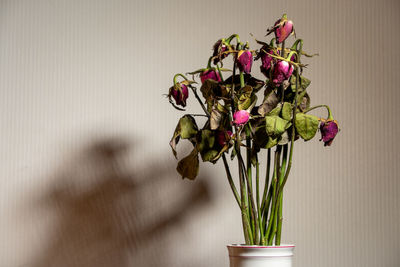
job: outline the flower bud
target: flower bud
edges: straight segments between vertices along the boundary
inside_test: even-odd
[[[276,21],[275,25],[274,26],[274,31],[276,39],[276,42],[277,44],[281,43],[287,39],[289,35],[293,32],[293,22],[287,19],[286,15],[284,15],[280,20]]]
[[[200,75],[201,82],[204,83],[205,80],[209,79],[214,80],[218,82],[222,81],[221,80],[221,78],[219,74],[216,70],[210,69],[206,69],[208,70],[203,71]]]
[[[339,130],[337,121],[335,120],[328,120],[324,122],[321,122],[320,128],[321,134],[321,139],[324,143],[324,146],[330,146],[333,141]]]
[[[292,74],[294,69],[292,65],[285,61],[278,61],[274,66],[273,75],[272,80],[275,86],[279,86],[284,81],[289,79]]]
[[[237,65],[240,71],[242,71],[246,73],[246,74],[250,74],[251,70],[252,63],[253,61],[253,57],[251,51],[247,50],[242,50],[238,52],[237,59]]]
[[[180,89],[175,86],[171,88],[170,92],[170,96],[171,96],[174,98],[176,105],[181,105],[179,106],[185,107],[186,105],[186,99],[188,98],[189,92],[187,86],[184,84],[180,84]]]
[[[246,124],[249,120],[250,116],[250,113],[246,110],[239,110],[235,112],[233,116],[233,123],[238,126]]]

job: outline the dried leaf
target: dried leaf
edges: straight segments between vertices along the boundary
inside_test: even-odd
[[[195,137],[198,131],[198,128],[194,118],[193,117],[189,115],[184,115],[179,121],[175,129],[173,136],[170,141],[170,145],[172,149],[173,155],[177,158],[176,146],[181,138],[184,139],[189,139]]]
[[[196,148],[194,148],[190,154],[179,161],[176,169],[177,169],[178,173],[182,176],[182,179],[187,178],[191,180],[193,180],[197,177],[199,170],[199,163],[198,152]]]
[[[263,103],[259,106],[258,111],[259,114],[263,116],[275,108],[279,102],[279,100],[275,92],[272,91],[272,92],[265,97]]]

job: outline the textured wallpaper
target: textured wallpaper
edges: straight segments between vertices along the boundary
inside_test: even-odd
[[[342,130],[329,148],[316,139],[305,143],[300,140],[295,148],[294,162],[284,197],[283,243],[296,244],[294,266],[299,267],[378,267],[400,266],[400,212],[399,115],[400,31],[400,1],[319,1],[315,0],[297,1],[188,1],[58,0],[10,1],[0,0],[0,178],[0,267],[85,266],[179,266],[183,267],[228,266],[227,244],[242,242],[240,214],[230,190],[221,164],[202,163],[197,181],[181,180],[175,169],[176,163],[168,144],[180,113],[172,109],[165,96],[175,73],[203,68],[216,39],[236,33],[255,47],[254,38],[263,39],[267,28],[285,12],[294,22],[297,36],[304,39],[304,51],[320,55],[308,60],[304,75],[312,80],[309,90],[313,103],[329,103]],[[196,104],[192,97],[188,104]]]

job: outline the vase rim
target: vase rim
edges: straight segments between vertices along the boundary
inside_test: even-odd
[[[246,248],[277,248],[275,249],[282,248],[294,248],[295,246],[296,245],[290,244],[284,244],[277,246],[268,246],[254,245],[236,244],[230,244],[226,246],[229,247]]]

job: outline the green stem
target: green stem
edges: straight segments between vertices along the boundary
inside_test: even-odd
[[[270,216],[269,218],[267,231],[265,237],[268,241],[268,245],[272,245],[272,241],[271,237],[273,237],[272,232],[274,222],[275,218],[276,200],[276,193],[278,185],[277,183],[278,181],[277,177],[278,171],[278,161],[279,155],[278,148],[275,152],[274,163],[274,171],[272,183],[273,192],[272,195],[272,203]]]
[[[283,194],[281,191],[278,196],[279,206],[278,210],[277,225],[277,230],[275,242],[275,245],[280,245],[281,236],[282,224],[283,219],[282,216],[282,202]],[[280,186],[283,181],[283,177],[284,178],[287,161],[288,147],[286,143],[283,147],[282,164],[280,170],[279,184]]]
[[[240,84],[241,88],[245,87],[244,74],[241,70],[240,75]]]
[[[297,108],[297,100],[299,84],[299,69],[300,68],[296,67],[296,89],[294,101],[293,112],[292,126],[291,141],[289,156],[289,158],[287,166],[285,175],[279,189],[279,194],[283,194],[282,193],[290,172],[292,164],[292,160],[295,137],[295,120]],[[297,59],[298,63],[300,59],[300,55],[298,55]]]
[[[329,106],[325,105],[316,105],[318,106],[311,107],[305,110],[304,113],[306,113],[312,110],[323,107],[327,109],[328,114],[328,118],[326,119],[331,120],[333,120],[333,117],[330,109]],[[297,86],[297,83],[296,84]]]
[[[221,79],[221,81],[224,81],[222,73],[220,68],[218,64],[216,65],[217,67],[217,69]]]
[[[254,212],[253,214],[254,207],[250,198],[250,196],[252,193],[252,177],[251,156],[251,152],[250,148],[251,146],[251,142],[249,137],[247,137],[250,131],[248,127],[245,128],[246,134],[246,169],[247,173],[246,175],[248,191],[249,214],[249,215],[251,219],[251,223],[253,235],[257,240],[256,234],[255,219]]]
[[[251,215],[251,219],[255,224],[256,229],[257,227],[257,219],[256,221],[255,216],[254,209],[255,205],[252,191],[250,178],[249,177],[245,171],[245,167],[243,159],[241,155],[240,148],[240,146],[238,152],[237,156],[238,160],[238,164],[242,166],[243,175],[245,176],[247,182],[248,198],[248,206],[250,210],[247,212]],[[252,239],[252,244],[254,244],[254,240],[255,236],[253,234]]]
[[[281,47],[281,55],[283,58],[287,58],[285,56],[286,53],[285,52],[285,41],[283,41]],[[283,85],[280,86],[282,90],[281,102],[283,105],[284,100],[285,90]]]
[[[227,162],[225,154],[222,154],[222,157],[225,169],[229,183],[235,198],[237,203],[239,206],[239,208],[241,208],[240,201],[240,197],[238,193],[231,174],[228,163]]]
[[[262,211],[265,204],[265,201],[268,190],[269,183],[270,171],[271,153],[271,149],[270,147],[267,151],[267,157],[266,172],[264,188],[263,196],[261,204],[262,209]]]
[[[248,210],[247,201],[246,183],[243,175],[244,171],[242,165],[240,161],[241,156],[240,151],[240,145],[241,141],[237,126],[234,127],[236,137],[235,144],[235,148],[237,152],[238,165],[239,171],[240,191],[241,195],[241,211],[243,230],[245,239],[245,243],[249,245],[253,243],[253,241],[250,224],[249,214]],[[231,112],[233,117],[235,111],[234,102],[234,97],[235,87],[234,78],[236,70],[236,64],[234,64],[233,69],[231,93]]]
[[[194,94],[196,99],[197,99],[206,115],[209,117],[210,117],[210,114],[207,109],[202,102],[195,88],[191,86],[189,86]]]
[[[276,179],[275,184],[275,188],[273,193],[274,203],[273,212],[272,231],[270,234],[268,241],[269,245],[270,243],[271,245],[277,231],[278,210],[279,204],[279,199],[278,195],[280,182],[280,178],[282,171],[281,172],[282,167],[280,161],[282,148],[283,147],[278,145],[276,151],[276,156],[274,160],[276,161],[275,168],[276,168],[276,172],[275,179]]]
[[[189,81],[187,78],[187,77],[180,73],[176,74],[173,78],[173,84],[175,85],[177,83],[176,79],[180,76],[181,77],[187,81]]]
[[[231,36],[226,39],[226,43],[230,44],[230,43],[234,37],[235,38],[236,38],[237,43],[240,44],[241,44],[240,38],[238,34],[232,34]]]
[[[259,163],[257,154],[255,155],[256,159],[256,196],[257,214],[260,233],[260,239],[258,243],[257,244],[261,245],[265,245],[264,228],[262,223],[262,219],[260,205],[259,183]]]
[[[240,161],[241,156],[240,155],[240,136],[238,136],[239,141],[238,139],[236,142],[236,146],[238,162],[239,174],[240,179],[241,203],[241,208],[242,220],[246,244],[249,245],[253,244],[253,240],[251,228],[249,218],[249,213],[247,203],[247,199],[246,182],[244,176],[244,171],[243,166]]]
[[[277,229],[275,243],[276,246],[280,246],[281,241],[282,223],[283,219],[282,214],[283,196],[283,194],[279,194],[278,199],[279,202],[277,222]]]
[[[207,65],[207,69],[211,69],[211,65],[212,59],[215,57],[211,56],[208,61]]]

